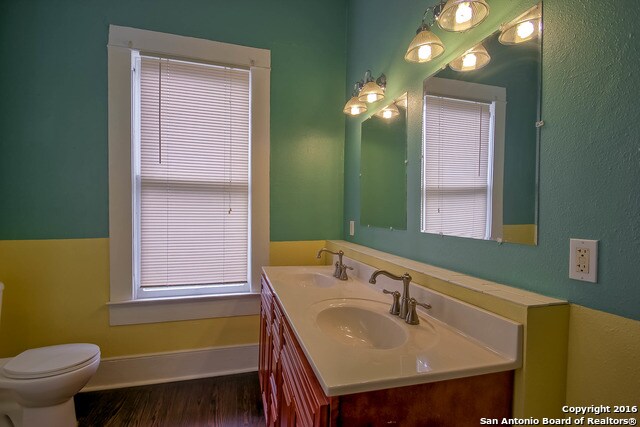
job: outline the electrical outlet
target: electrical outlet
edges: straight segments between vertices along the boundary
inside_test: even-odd
[[[573,279],[597,283],[597,240],[570,239],[570,254],[569,277]]]
[[[590,250],[586,248],[578,248],[577,251],[576,268],[577,272],[589,275],[589,264]]]
[[[350,222],[349,220],[349,234],[350,236],[354,236],[355,232],[355,221],[351,220]]]

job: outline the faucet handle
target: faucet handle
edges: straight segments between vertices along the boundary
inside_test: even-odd
[[[338,278],[340,278],[342,272],[341,269],[340,263],[337,260],[334,265],[335,267],[333,275],[333,277]]]
[[[409,310],[405,320],[407,324],[415,325],[419,324],[419,318],[417,314],[416,307],[418,305],[427,309],[431,309],[431,305],[426,303],[422,303],[418,302],[415,298],[410,298],[408,303],[409,305]]]
[[[391,294],[393,298],[393,302],[390,308],[389,313],[393,315],[398,315],[400,312],[400,304],[399,300],[400,296],[400,292],[396,291],[390,291],[386,289],[383,289],[383,293],[386,294]]]
[[[338,275],[339,280],[343,280],[344,281],[348,280],[347,271],[348,270],[353,270],[353,267],[348,266],[344,264],[342,264],[341,269],[339,266],[339,277]]]

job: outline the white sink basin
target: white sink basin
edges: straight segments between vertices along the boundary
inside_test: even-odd
[[[367,300],[344,300],[340,302],[323,302],[327,307],[320,310],[316,317],[316,324],[322,332],[339,342],[351,346],[373,349],[393,349],[405,343],[407,338],[406,328],[399,324],[388,312],[388,304]]]

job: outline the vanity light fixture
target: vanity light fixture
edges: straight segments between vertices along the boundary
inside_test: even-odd
[[[449,67],[454,71],[463,72],[471,71],[480,69],[487,65],[490,61],[490,55],[481,43],[466,51],[463,55],[462,55],[449,63]]]
[[[398,108],[394,102],[388,105],[375,114],[377,115],[375,116],[388,120],[390,120],[398,116],[399,116],[400,113]]]
[[[372,103],[380,100],[384,98],[384,96],[386,85],[386,77],[383,73],[376,79],[374,80],[371,74],[371,71],[368,70],[365,74],[364,83],[360,90],[358,97],[358,100],[363,102]]]
[[[542,29],[542,5],[539,3],[518,17],[501,27],[501,33],[498,38],[501,44],[512,45],[522,43],[538,37]]]
[[[409,46],[405,55],[405,61],[419,63],[427,62],[440,56],[445,50],[443,43],[429,28],[436,22],[440,28],[446,31],[461,32],[475,27],[485,20],[489,14],[489,7],[486,0],[441,0],[435,6],[427,8],[423,15],[422,22]],[[432,15],[429,22],[425,21],[428,15]]]
[[[359,100],[358,97],[360,90],[362,87],[362,81],[355,83],[353,92],[351,97],[344,106],[343,111],[346,115],[356,116],[363,113],[367,111],[367,106],[365,102]]]
[[[445,50],[444,45],[438,36],[431,31],[430,27],[436,19],[435,8],[429,7],[424,13],[420,27],[416,30],[416,35],[411,42],[404,57],[407,62],[422,63],[430,61],[441,55]],[[430,23],[425,22],[428,14],[431,14]],[[439,4],[437,7],[443,4]]]
[[[489,14],[489,6],[485,0],[447,0],[445,4],[444,0],[434,8],[435,19],[441,29],[446,31],[459,32],[465,31],[475,27],[485,20]]]

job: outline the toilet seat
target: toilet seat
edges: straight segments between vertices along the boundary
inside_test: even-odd
[[[15,379],[33,379],[49,377],[73,371],[81,368],[93,362],[100,353],[99,347],[92,344],[66,344],[37,348],[24,351],[5,364],[2,368],[2,372],[5,377]]]

